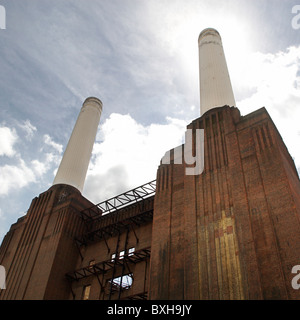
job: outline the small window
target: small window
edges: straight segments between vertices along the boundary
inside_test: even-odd
[[[124,257],[125,251],[121,251],[119,255],[119,259],[123,259]]]
[[[83,300],[88,300],[90,295],[90,293],[91,285],[87,285],[83,287],[82,301]]]
[[[91,260],[89,263],[89,266],[90,268],[95,265],[95,260]]]
[[[134,254],[135,250],[135,248],[130,248],[128,251],[128,256],[132,256]]]
[[[133,279],[133,273],[125,275],[122,277],[117,277],[113,279],[108,280],[108,283],[112,283],[114,288],[116,289],[120,288],[123,290],[127,290],[131,288],[132,287]]]
[[[116,255],[114,252],[111,256],[111,262],[115,261]]]

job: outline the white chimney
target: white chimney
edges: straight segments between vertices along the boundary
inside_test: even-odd
[[[82,192],[87,171],[93,147],[102,110],[102,103],[99,99],[92,97],[88,97],[84,102],[74,128],[61,162],[54,180],[53,185],[62,184],[70,185],[76,188],[81,192]]]
[[[235,106],[235,101],[229,75],[220,35],[217,30],[208,27],[201,32],[198,39],[199,55],[200,90],[200,100],[201,116],[207,111],[215,107],[220,107],[226,105]]]

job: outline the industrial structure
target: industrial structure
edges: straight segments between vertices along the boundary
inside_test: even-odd
[[[150,300],[171,299],[177,300],[220,299],[299,299],[299,293],[291,287],[292,266],[299,264],[300,250],[300,181],[293,161],[277,129],[264,107],[243,117],[236,106],[220,36],[216,30],[210,28],[202,31],[199,37],[200,100],[201,116],[187,125],[187,131],[192,132],[191,151],[195,157],[200,151],[197,136],[199,130],[204,130],[203,151],[204,168],[199,174],[186,174],[186,169],[193,166],[178,158],[178,147],[169,151],[169,162],[161,161],[155,180],[97,204],[92,203],[81,195],[86,172],[102,109],[102,102],[95,98],[88,98],[84,103],[52,187],[34,199],[26,215],[13,224],[3,241],[0,250],[0,262],[7,270],[6,289],[0,291],[0,299],[76,299],[109,300],[132,299]]]

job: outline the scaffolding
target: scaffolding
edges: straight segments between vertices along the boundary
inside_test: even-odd
[[[106,219],[109,220],[114,220],[109,223],[111,221],[106,222],[105,226],[97,227],[93,226],[90,230],[81,236],[76,238],[76,242],[80,245],[86,245],[89,243],[97,241],[104,240],[110,253],[110,249],[108,246],[106,241],[109,237],[113,237],[124,232],[129,229],[131,229],[135,235],[138,243],[139,240],[135,232],[135,228],[152,221],[153,219],[153,209],[145,211],[141,210],[141,212],[132,216],[123,217],[123,219]]]
[[[91,276],[95,276],[99,283],[101,289],[100,291],[99,298],[103,294],[102,298],[105,299],[105,295],[109,301],[114,293],[118,292],[118,300],[121,299],[121,294],[124,290],[128,290],[131,286],[134,280],[133,272],[131,270],[131,265],[136,264],[143,261],[147,261],[150,257],[151,252],[151,248],[150,247],[142,249],[133,252],[124,254],[121,259],[118,255],[113,259],[98,262],[91,265],[86,266],[66,274],[66,278],[72,283],[74,281],[78,281]],[[127,297],[127,299],[135,300],[136,299],[141,299],[145,300],[147,297],[147,292],[145,291],[134,295]],[[132,279],[130,285],[123,280],[125,275],[124,274],[125,266],[128,270],[128,274]],[[122,269],[121,276],[115,277],[115,272],[118,266]],[[108,279],[105,285],[105,275],[111,271],[113,275]]]
[[[132,252],[128,252],[128,235],[131,230],[136,238],[136,243],[139,243],[139,239],[135,230],[136,227],[149,223],[153,220],[153,215],[154,197],[156,189],[156,180],[152,181],[88,208],[81,211],[80,215],[86,225],[86,229],[85,233],[75,238],[75,242],[82,260],[81,246],[85,246],[96,241],[104,241],[109,254],[111,250],[107,240],[111,237],[117,237],[116,247],[114,251],[114,258],[91,264],[66,274],[67,279],[71,282],[71,288],[72,294],[72,282],[77,281],[92,276],[96,277],[101,288],[99,298],[111,300],[116,293],[118,293],[117,299],[123,299],[122,292],[131,288],[134,278],[132,270],[132,266],[140,262],[145,261],[146,265],[144,280],[144,291],[127,297],[129,299],[147,299],[146,284],[146,270],[150,256],[151,248],[149,247]],[[119,249],[120,235],[126,231],[125,244],[123,249]],[[111,277],[107,280],[108,275]],[[123,255],[120,256],[121,251]]]
[[[84,209],[80,213],[83,220],[92,220],[99,219],[100,217],[118,210],[134,203],[140,204],[138,203],[143,200],[149,197],[154,195],[156,191],[156,180],[154,180],[135,188],[125,192],[107,200],[101,202],[89,208]]]
[[[79,247],[95,241],[104,240],[107,245],[107,239],[125,231],[129,228],[133,231],[138,241],[134,228],[146,223],[151,222],[153,218],[153,208],[154,196],[156,189],[156,179],[143,185],[121,194],[115,197],[102,202],[89,208],[82,210],[80,213],[81,218],[85,221],[87,231],[82,235],[75,238],[76,243]],[[109,252],[110,248],[107,246]]]
[[[66,275],[67,278],[72,281],[77,281],[92,275],[100,274],[104,274],[113,269],[114,265],[121,266],[127,263],[131,263],[135,264],[144,260],[150,257],[151,249],[150,247],[139,250],[130,255],[129,254],[125,254],[123,259],[119,259],[116,257],[115,259],[111,259],[104,261],[98,262],[92,265],[89,265],[68,273]]]

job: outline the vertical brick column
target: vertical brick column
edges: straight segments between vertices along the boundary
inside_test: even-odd
[[[78,212],[93,205],[88,200],[81,196],[80,192],[71,186],[63,185],[51,186],[51,188],[34,199],[24,219],[18,222],[19,226],[13,226],[7,237],[9,238],[5,246],[5,253],[1,262],[5,267],[7,271],[7,289],[1,291],[0,299],[16,300],[51,299],[69,299],[71,294],[69,284],[65,276],[66,273],[74,268],[79,257],[79,253],[75,243],[74,238],[84,232],[85,226]]]
[[[158,170],[158,187],[155,199],[150,277],[150,299],[299,299],[297,293],[291,286],[291,270],[293,265],[299,264],[300,250],[299,198],[300,192],[300,182],[293,162],[274,124],[264,108],[242,117],[236,108],[226,106],[209,110],[200,118],[193,121],[188,127],[189,129],[204,128],[205,136],[205,171],[199,176],[185,176],[185,164],[174,164],[166,165],[161,165]],[[167,185],[164,183],[168,171]]]

